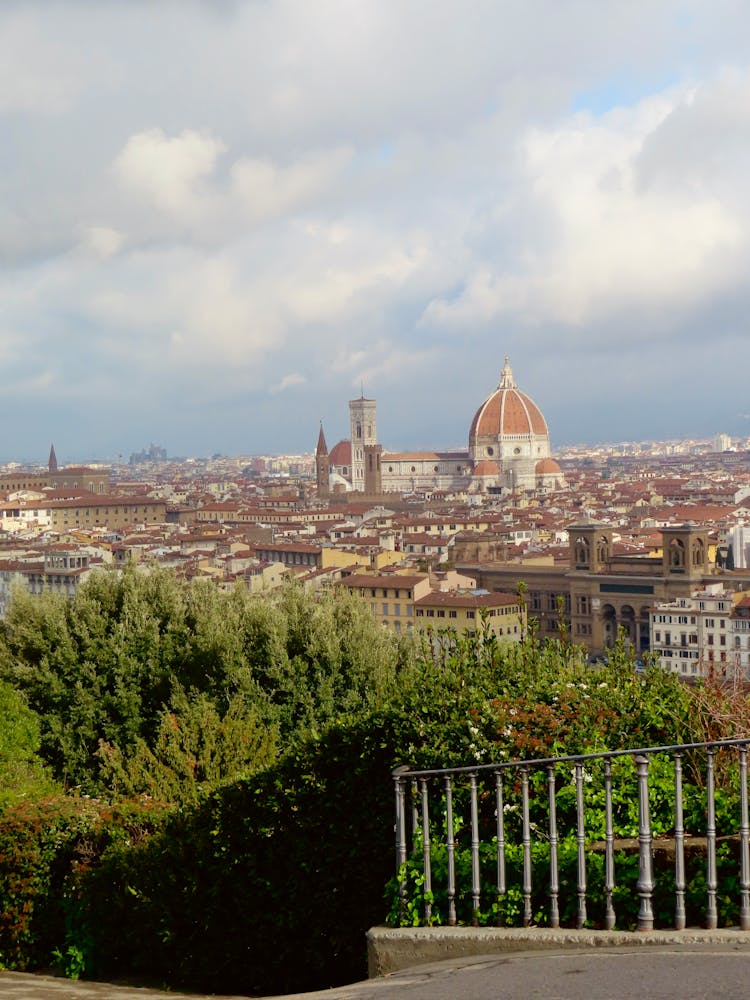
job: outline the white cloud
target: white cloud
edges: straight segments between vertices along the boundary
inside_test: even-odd
[[[608,352],[608,364],[636,363],[648,338],[660,337],[686,357],[701,339],[725,351],[745,335],[750,219],[750,92],[746,43],[750,14],[733,0],[717,0],[710,11],[691,0],[632,0],[627,4],[540,0],[411,2],[326,0],[304,5],[288,0],[241,4],[149,4],[149,32],[129,5],[6,1],[0,12],[0,351],[7,379],[24,386],[39,370],[59,373],[58,384],[35,400],[32,418],[50,422],[46,406],[64,383],[71,399],[98,391],[118,413],[110,433],[119,436],[134,396],[167,419],[176,407],[185,442],[213,425],[217,436],[253,420],[226,419],[223,400],[235,394],[232,415],[264,407],[262,447],[273,447],[286,390],[315,403],[364,379],[384,409],[425,413],[425,442],[433,420],[470,412],[495,380],[505,352],[541,380],[528,386],[542,406],[586,353]],[[684,397],[706,399],[685,363]],[[745,391],[732,368],[722,395]],[[200,413],[196,400],[209,398],[213,409]],[[451,401],[436,414],[435,398]]]
[[[90,226],[85,229],[82,235],[79,246],[82,251],[103,259],[111,257],[118,253],[122,248],[125,240],[123,234],[113,227],[105,226]]]
[[[281,166],[268,159],[242,158],[233,165],[231,171],[234,190],[247,219],[252,222],[259,222],[288,214],[292,211],[315,203],[341,184],[344,172],[353,155],[352,149],[341,148],[327,151],[313,151],[288,166]]]
[[[286,375],[277,383],[268,390],[270,394],[275,395],[285,391],[290,388],[304,384],[308,381],[304,376],[298,373],[291,373]]]
[[[202,183],[214,173],[218,159],[226,149],[222,141],[190,129],[183,130],[178,136],[170,137],[157,127],[131,136],[114,162],[114,170],[119,181],[125,189],[147,200],[156,208],[180,221],[190,222],[198,220],[207,211],[205,201],[207,193]]]
[[[430,302],[422,318],[425,324],[464,326],[489,322],[505,316],[524,324],[564,323],[574,328],[601,322],[609,315],[635,308],[692,306],[732,284],[738,279],[738,264],[747,251],[745,212],[737,214],[739,190],[708,184],[697,189],[688,184],[645,185],[642,181],[642,157],[670,127],[672,116],[685,114],[695,101],[693,90],[669,93],[645,100],[631,109],[618,109],[598,119],[580,113],[553,129],[529,129],[522,140],[520,166],[512,196],[513,211],[508,213],[514,232],[501,212],[492,220],[495,240],[516,240],[516,252],[511,265],[493,269],[489,260],[476,260],[458,297],[439,297]],[[694,172],[700,165],[694,160],[682,163],[682,172]],[[602,336],[591,327],[592,336]]]

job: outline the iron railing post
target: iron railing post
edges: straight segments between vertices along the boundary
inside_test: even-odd
[[[455,847],[452,799],[452,781],[450,776],[445,776],[445,785],[446,827],[446,840],[448,871],[447,876],[448,926],[456,926],[456,914],[455,897],[456,893],[455,876]]]
[[[480,860],[479,851],[480,845],[479,834],[477,777],[476,773],[471,773],[470,778],[471,818],[471,858],[472,880],[472,926],[478,926],[479,920],[481,890],[480,873]]]
[[[495,773],[496,791],[496,817],[497,839],[497,924],[501,923],[500,907],[506,892],[505,843],[504,801],[502,773],[498,769]]]
[[[523,927],[530,927],[532,920],[532,907],[531,903],[532,885],[532,873],[529,804],[529,772],[528,767],[521,767],[522,807],[522,841],[523,863]]]
[[[431,857],[430,829],[429,814],[428,791],[427,779],[423,778],[420,781],[422,821],[423,865],[423,874],[424,878],[423,887],[425,924],[429,924],[432,916],[432,910]]]
[[[707,755],[707,780],[706,784],[707,810],[706,842],[707,846],[707,896],[706,929],[716,929],[718,925],[717,900],[716,835],[715,794],[715,775],[714,766],[715,748],[708,748]]]
[[[654,887],[653,876],[652,839],[650,824],[648,774],[649,768],[649,758],[644,755],[636,755],[635,762],[637,767],[639,812],[639,874],[637,886],[640,903],[637,926],[639,931],[652,930],[654,921],[653,912],[653,891]]]
[[[683,795],[682,778],[682,753],[674,753],[675,816],[674,832],[675,848],[675,929],[684,931],[686,924],[685,898],[686,884],[684,841]]]
[[[584,767],[582,761],[576,761],[574,767],[576,795],[576,830],[577,852],[577,891],[578,901],[577,924],[578,929],[582,929],[585,925],[587,918],[587,902],[586,897],[587,891],[585,845],[585,826],[583,789],[584,773]]]
[[[747,759],[747,746],[742,746],[739,751],[740,787],[740,918],[740,928],[744,931],[750,930],[750,828],[748,820]]]
[[[612,796],[612,775],[611,758],[606,758],[604,764],[605,798],[605,929],[610,930],[615,929],[616,917],[613,905],[613,894],[615,885],[614,862],[614,834]]]
[[[402,871],[407,859],[406,822],[406,811],[405,790],[406,782],[404,776],[409,770],[408,766],[403,766],[395,770],[393,775],[395,787],[396,825],[395,835],[396,843],[396,869],[399,882],[399,919],[403,921],[406,912],[407,883]]]
[[[555,768],[551,763],[547,768],[549,811],[549,841],[550,863],[550,927],[559,929],[559,900],[558,849],[558,837],[556,811],[556,791]]]

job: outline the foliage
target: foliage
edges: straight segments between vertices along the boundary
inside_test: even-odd
[[[102,776],[109,790],[119,797],[131,797],[142,794],[178,804],[195,803],[202,791],[215,787],[230,778],[251,773],[269,765],[276,756],[277,730],[264,724],[254,706],[248,705],[243,695],[235,695],[223,717],[205,693],[190,698],[182,692],[173,696],[171,708],[161,711],[153,749],[140,737],[131,756],[126,757],[120,748],[102,742],[98,752],[102,762]]]
[[[20,591],[15,595],[0,634],[0,676],[22,693],[42,720],[41,751],[59,779],[92,795],[149,785],[135,776],[149,763],[155,767],[154,783],[164,785],[157,758],[175,748],[165,729],[172,715],[209,740],[208,730],[228,727],[241,714],[255,730],[266,727],[287,742],[298,733],[318,731],[330,722],[373,705],[394,687],[408,649],[378,627],[362,602],[342,589],[318,598],[293,585],[257,598],[240,588],[227,595],[205,580],[186,584],[160,568],[144,573],[130,566],[120,575],[104,572],[92,574],[71,602],[51,593],[38,598]],[[220,779],[247,770],[246,750],[240,746],[235,764],[224,758]],[[135,771],[126,777],[121,761],[136,758]],[[182,770],[190,786],[194,778],[183,760]]]
[[[20,968],[44,966],[54,959],[66,974],[144,978],[195,989],[245,993],[312,989],[350,981],[365,975],[364,931],[383,917],[383,887],[393,869],[393,767],[464,765],[701,740],[707,732],[729,731],[742,706],[718,691],[688,687],[658,669],[636,674],[631,653],[620,643],[605,668],[593,671],[564,631],[555,641],[542,641],[532,619],[522,643],[444,631],[430,633],[412,646],[376,626],[363,602],[341,591],[316,597],[294,585],[258,599],[240,590],[225,594],[201,583],[183,584],[158,569],[144,576],[129,570],[120,577],[95,573],[72,602],[17,596],[0,636],[0,672],[42,716],[41,750],[66,782],[112,798],[143,792],[179,805],[168,809],[144,798],[139,805],[111,807],[82,798],[9,808],[0,818],[0,960]],[[516,775],[507,781],[508,891],[501,900],[493,892],[494,794],[485,790],[478,803],[482,837],[483,921],[516,922],[521,914],[520,789]],[[575,791],[569,763],[555,769],[560,837],[561,897],[565,921],[575,919]],[[533,918],[543,920],[546,907],[550,847],[544,842],[546,771],[531,776],[531,822],[535,824]],[[471,919],[467,794],[457,790],[455,800],[461,919]],[[674,796],[670,765],[653,759],[651,777],[654,834],[669,834]],[[686,755],[686,823],[705,824],[704,758]],[[588,839],[602,839],[605,815],[599,764],[589,766],[585,790]],[[737,780],[718,769],[718,828],[728,831],[736,814]],[[615,791],[614,808],[618,836],[633,837],[638,821],[634,794]],[[445,850],[439,836],[433,838],[435,918],[443,917]],[[601,920],[602,856],[595,850],[589,869],[590,920]],[[420,919],[424,890],[412,860],[407,865],[409,920]],[[722,897],[735,898],[728,847],[722,846]],[[690,860],[695,900],[706,890],[700,860]],[[617,778],[633,783],[633,762],[627,757],[612,764]],[[618,913],[624,927],[632,921],[632,903],[618,890]],[[624,850],[618,857],[618,878],[624,879],[638,858]],[[671,894],[667,882],[658,881],[657,907],[666,914]],[[732,902],[722,910],[722,919],[732,919]]]
[[[81,928],[75,882],[108,845],[116,843],[134,845],[149,835],[164,818],[165,808],[152,802],[123,803],[115,809],[91,799],[69,796],[34,802],[26,801],[7,807],[0,817],[0,966],[22,970],[46,967],[57,958],[61,966],[69,971],[77,963],[79,973],[90,970],[90,937]]]
[[[54,793],[57,787],[38,753],[40,743],[39,730],[39,721],[34,712],[29,709],[19,692],[6,683],[0,682],[0,781],[0,813],[5,806],[25,798],[44,798]]]

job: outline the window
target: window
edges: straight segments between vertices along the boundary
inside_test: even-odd
[[[424,616],[424,612],[423,609],[417,609],[416,612],[416,616],[418,617],[422,617]]]
[[[468,612],[467,610],[467,618],[470,619],[474,619],[475,617],[475,613],[473,610],[469,610]]]
[[[394,603],[394,605],[393,612],[394,616],[400,616],[401,614],[401,605],[398,603]]]
[[[427,609],[426,614],[427,617],[433,618],[435,615],[434,609]]]
[[[406,608],[406,615],[407,617],[411,617],[413,613],[413,609],[412,605],[407,605]]]
[[[456,610],[450,610],[449,613],[449,618],[454,619],[458,616]]]
[[[389,606],[387,602],[383,602],[382,607],[382,614],[384,615],[388,615],[389,613]]]
[[[440,608],[437,612],[437,617],[440,618],[445,618],[445,611],[441,609]]]

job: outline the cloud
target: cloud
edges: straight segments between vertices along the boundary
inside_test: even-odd
[[[745,50],[750,14],[734,0],[717,0],[710,12],[691,0],[640,0],[614,5],[588,0],[396,2],[327,0],[301,6],[290,2],[149,4],[149,31],[128,5],[7,1],[0,12],[0,351],[6,385],[34,386],[39,372],[54,372],[56,381],[40,388],[18,433],[30,439],[52,421],[82,434],[80,414],[94,397],[101,404],[100,437],[117,445],[124,428],[171,427],[170,451],[248,449],[248,427],[259,449],[296,448],[306,405],[315,416],[364,379],[390,426],[390,441],[464,440],[465,423],[494,384],[507,351],[522,384],[541,405],[558,406],[558,428],[587,426],[592,410],[621,393],[622,415],[638,385],[655,396],[638,404],[645,421],[664,422],[662,369],[681,384],[683,400],[668,416],[729,425],[746,388],[733,358],[746,338],[750,217],[750,61]],[[705,373],[711,351],[721,366],[721,394],[706,395]],[[296,389],[294,420],[283,393]],[[583,372],[588,389],[570,400]]]
[[[247,220],[251,222],[259,222],[288,214],[303,207],[319,203],[320,198],[333,190],[342,182],[344,172],[353,155],[351,149],[342,148],[326,151],[311,151],[289,166],[281,166],[268,159],[247,158],[238,160],[232,167],[231,172],[234,190]]]
[[[291,373],[284,376],[280,381],[269,389],[270,394],[275,395],[285,391],[290,388],[304,384],[308,381],[303,375],[296,373]]]
[[[104,259],[114,256],[122,249],[125,239],[124,235],[116,229],[108,226],[89,226],[84,231],[79,245],[81,250],[89,253],[96,257]]]
[[[147,200],[158,210],[180,221],[191,222],[199,220],[207,210],[206,201],[208,194],[203,184],[215,171],[218,159],[226,148],[220,140],[190,129],[183,130],[179,135],[170,137],[157,127],[132,135],[114,162],[114,172],[124,189]]]
[[[490,220],[494,241],[514,240],[518,249],[512,267],[492,268],[492,261],[477,259],[457,296],[432,299],[424,312],[422,323],[461,328],[476,323],[484,324],[505,316],[525,325],[560,324],[575,328],[589,327],[612,314],[647,308],[690,308],[737,281],[747,250],[745,211],[738,213],[743,197],[741,188],[708,183],[697,188],[683,180],[701,167],[701,158],[691,157],[678,168],[675,154],[671,162],[676,175],[666,184],[644,183],[644,176],[654,176],[655,149],[666,144],[674,118],[688,115],[697,98],[691,89],[648,98],[631,109],[619,109],[599,118],[580,113],[553,129],[531,129],[521,138],[519,167],[511,207]]]

